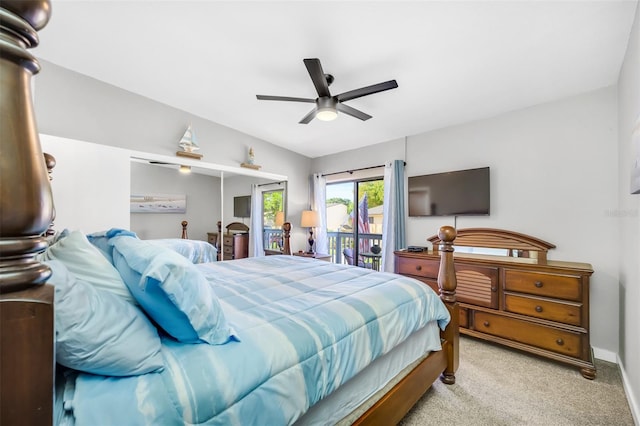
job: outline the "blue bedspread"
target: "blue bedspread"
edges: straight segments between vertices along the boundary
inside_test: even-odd
[[[415,331],[434,319],[442,328],[449,322],[449,313],[436,294],[424,284],[402,276],[293,256],[269,256],[197,265],[213,286],[230,325],[236,330],[240,340],[221,345],[181,344],[169,338],[163,338],[162,353],[166,367],[162,372],[123,378],[78,374],[73,400],[66,403],[72,409],[78,425],[164,425],[187,424],[246,425],[290,425],[315,403],[367,366],[372,360],[389,351]],[[433,350],[439,350],[439,339],[435,339]]]

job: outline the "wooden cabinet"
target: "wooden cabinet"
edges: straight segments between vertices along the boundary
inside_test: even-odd
[[[458,284],[456,294],[460,309],[460,331],[464,334],[512,347],[579,367],[584,378],[593,379],[596,373],[589,336],[589,281],[593,271],[591,265],[585,263],[546,261],[546,252],[537,258],[528,258],[454,253],[454,262]],[[440,259],[437,251],[415,253],[399,250],[395,254],[395,272],[416,278],[438,291],[437,278]],[[475,244],[481,247],[476,234]],[[470,245],[460,243],[456,238],[456,245]]]
[[[219,243],[218,240],[218,233],[211,232],[207,232],[207,241],[215,247],[218,248]]]
[[[248,257],[249,233],[236,233],[234,234],[223,235],[222,240],[222,260],[230,260],[244,258]]]
[[[244,224],[237,222],[233,222],[226,226],[227,232],[223,235],[220,220],[217,225],[218,229],[218,233],[208,232],[208,242],[214,245],[218,250],[218,260],[229,260],[247,258],[249,254],[249,228]]]

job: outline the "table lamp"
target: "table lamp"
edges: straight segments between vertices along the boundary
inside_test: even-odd
[[[306,253],[313,254],[314,252],[314,247],[313,228],[319,226],[319,217],[317,211],[308,210],[302,211],[301,222],[301,227],[308,227],[310,235],[308,240],[309,246],[309,251]]]
[[[277,211],[275,217],[274,222],[274,226],[281,227],[284,223],[284,211]]]

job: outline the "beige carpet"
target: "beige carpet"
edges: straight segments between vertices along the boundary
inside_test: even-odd
[[[437,381],[399,424],[403,426],[432,425],[540,425],[548,426],[565,425],[635,425],[623,389],[620,372],[616,364],[596,360],[597,376],[595,381],[584,379],[576,367],[558,363],[469,337],[461,336],[460,366],[456,376],[456,384],[449,386]]]

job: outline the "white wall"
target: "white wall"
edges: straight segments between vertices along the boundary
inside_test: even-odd
[[[249,147],[254,147],[256,164],[262,166],[261,170],[288,176],[288,213],[298,217],[298,222],[293,221],[292,244],[304,245],[306,231],[298,227],[300,211],[308,207],[308,180],[310,159],[251,136],[160,103],[61,67],[41,59],[42,70],[34,79],[34,106],[39,132],[47,134],[114,147],[159,154],[174,156],[177,149],[177,144],[189,123],[193,125],[203,156],[203,161],[236,167],[246,160]],[[195,224],[199,217],[189,222],[191,227],[209,227],[209,223]],[[225,195],[226,200],[235,195],[229,191]],[[231,221],[225,218],[225,224]]]
[[[128,229],[130,225],[128,208],[130,179],[129,166],[129,151],[65,138],[41,134],[40,139],[43,151],[52,154],[57,162],[52,174],[53,178],[51,183],[56,214],[54,222],[57,232],[64,229],[79,230],[88,233],[106,230],[114,227]]]
[[[640,152],[634,151],[631,142],[631,133],[634,126],[640,118],[640,5],[636,10],[635,19],[622,69],[619,78],[618,89],[619,135],[618,148],[619,174],[618,207],[614,221],[617,230],[615,246],[620,248],[619,267],[619,295],[621,328],[620,333],[620,359],[627,392],[636,424],[640,424],[640,354],[640,312],[638,305],[640,298],[640,195],[631,195],[629,190],[631,162]]]
[[[491,216],[458,218],[457,227],[487,227],[507,229],[535,236],[558,246],[548,255],[551,259],[591,263],[595,271],[591,281],[591,319],[592,343],[599,357],[614,360],[618,349],[618,300],[617,281],[618,269],[616,221],[612,214],[617,208],[617,184],[618,174],[616,88],[606,88],[595,92],[506,114],[493,118],[408,137],[406,145],[407,176],[487,166],[491,166]],[[399,140],[355,151],[313,160],[312,169],[323,171],[330,166],[334,170],[344,170],[355,166],[354,159],[365,158],[359,166],[372,166],[391,159],[404,158],[404,144]],[[453,217],[436,218],[409,218],[407,222],[407,245],[426,245],[428,237],[434,235],[442,224],[454,225]]]

